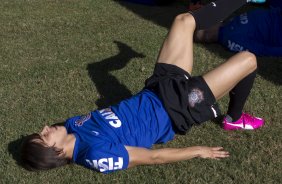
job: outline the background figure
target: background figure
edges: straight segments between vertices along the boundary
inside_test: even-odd
[[[218,42],[231,51],[237,52],[247,50],[254,53],[258,56],[282,56],[282,37],[276,35],[280,35],[282,31],[282,15],[281,8],[277,7],[280,3],[280,7],[282,3],[281,1],[269,1],[271,8],[265,9],[254,9],[235,17],[227,22],[222,24],[218,24],[208,29],[204,30],[200,30],[196,32],[194,37],[196,42],[203,42],[207,43]]]

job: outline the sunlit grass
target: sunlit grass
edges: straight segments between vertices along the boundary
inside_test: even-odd
[[[281,102],[282,85],[281,76],[281,58],[258,58],[260,68],[257,79],[245,109],[266,119],[266,125],[261,130],[242,132],[224,132],[217,123],[210,122],[198,127],[194,127],[186,136],[177,136],[175,141],[171,142],[165,146],[174,147],[180,147],[196,145],[223,146],[231,152],[231,157],[221,161],[196,159],[179,163],[156,166],[142,166],[108,175],[99,174],[79,166],[72,165],[45,172],[35,173],[26,171],[17,164],[20,141],[18,141],[22,136],[38,131],[44,125],[62,121],[69,117],[87,112],[116,102],[142,89],[144,80],[149,77],[152,72],[159,48],[175,15],[185,11],[186,6],[178,5],[167,7],[150,7],[127,4],[109,0],[50,0],[46,1],[24,0],[2,0],[0,4],[0,75],[1,81],[0,94],[1,98],[0,109],[0,139],[2,143],[0,149],[0,183],[202,183],[280,183],[282,179],[281,171],[282,167],[281,111],[282,107]],[[210,45],[206,46],[195,44],[195,54],[194,75],[198,75],[212,69],[233,54],[218,45]],[[219,102],[223,112],[229,99],[225,98]]]

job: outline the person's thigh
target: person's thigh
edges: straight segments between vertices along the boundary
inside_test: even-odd
[[[230,90],[234,88],[237,83],[238,83],[249,74],[253,72],[256,68],[257,67],[255,55],[252,54],[248,52],[240,52],[235,55],[219,66],[213,70],[202,76],[208,85],[216,99],[219,99],[229,92]]]
[[[193,65],[193,36],[195,28],[195,21],[192,15],[188,13],[187,13],[176,16],[175,21],[174,21],[170,31],[161,48],[157,62],[160,63],[172,64],[177,66],[183,69],[189,73],[191,74]]]

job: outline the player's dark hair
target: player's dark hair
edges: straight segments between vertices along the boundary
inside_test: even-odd
[[[52,146],[52,147],[46,145],[42,139],[39,134],[35,133],[26,137],[24,141],[23,142],[21,149],[21,163],[24,168],[31,171],[44,170],[46,170],[62,166],[67,164],[70,163],[70,159],[66,158],[65,159],[65,154],[63,154],[63,150]]]

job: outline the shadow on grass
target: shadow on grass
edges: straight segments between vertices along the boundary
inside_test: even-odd
[[[271,57],[267,58],[259,58],[261,57],[257,58],[258,62],[258,74],[260,75],[265,79],[272,82],[277,85],[282,85],[281,73],[282,67],[282,58],[275,58]]]
[[[8,151],[12,156],[14,160],[15,160],[18,165],[21,165],[21,160],[20,156],[21,146],[26,136],[23,136],[23,134],[20,138],[10,142],[8,145]]]
[[[180,1],[164,6],[149,6],[132,3],[116,0],[117,3],[143,18],[163,27],[169,28],[171,25],[175,16],[181,13],[187,12],[188,9],[187,2],[185,3]]]
[[[127,87],[119,82],[116,77],[110,74],[111,71],[122,69],[132,58],[144,58],[144,55],[133,50],[132,48],[125,44],[117,41],[115,41],[119,49],[119,53],[116,55],[98,62],[92,63],[87,66],[88,73],[91,79],[95,85],[101,97],[96,101],[96,105],[101,109],[117,103],[121,100],[132,96],[131,91],[127,89]]]

